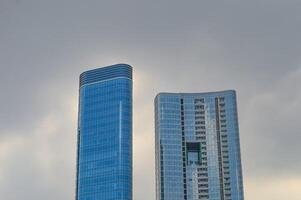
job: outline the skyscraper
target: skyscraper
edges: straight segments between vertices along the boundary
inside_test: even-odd
[[[83,72],[80,76],[79,101],[78,132],[77,173],[76,192],[76,200],[132,200],[132,70],[131,66],[124,64],[115,65]]]
[[[199,93],[162,93],[158,94],[155,100],[155,121],[156,143],[156,200],[242,200],[244,200],[240,151],[238,121],[237,116],[236,95],[235,91],[221,91],[223,92]]]

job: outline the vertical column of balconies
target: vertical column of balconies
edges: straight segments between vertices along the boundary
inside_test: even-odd
[[[195,108],[195,132],[196,140],[200,142],[201,146],[201,162],[199,167],[198,168],[198,187],[199,199],[209,199],[208,180],[208,175],[207,154],[207,150],[206,135],[205,114],[205,102],[203,98],[198,98],[194,100]]]
[[[160,127],[159,129],[160,121],[160,112],[159,101],[157,97],[155,100],[155,144],[156,164],[156,200],[164,200],[164,175],[163,160],[163,145],[161,144],[160,131],[159,133]]]
[[[184,196],[184,200],[187,200],[187,182],[186,165],[186,148],[185,133],[184,110],[184,100],[182,97],[180,101],[181,107],[180,105],[181,109],[181,124],[182,142],[182,150],[183,168],[183,182]]]
[[[229,149],[228,142],[227,127],[225,103],[225,98],[223,97],[217,97],[216,99],[215,97],[216,117],[216,126],[218,154],[219,166],[220,184],[220,188],[221,200],[231,200],[231,187],[230,176]]]

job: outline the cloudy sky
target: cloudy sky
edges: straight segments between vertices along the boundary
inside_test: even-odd
[[[246,200],[299,200],[301,195],[301,130],[300,126],[301,98],[301,7],[301,0],[251,0],[247,1],[235,0],[221,1],[209,0],[108,0],[0,0],[0,158],[0,189],[1,199],[10,200],[61,200],[74,199],[78,86],[78,76],[83,70],[119,63],[128,63],[134,67],[134,200],[155,200],[154,161],[154,132],[153,99],[156,94],[163,91],[178,92],[200,92],[230,89],[237,89],[245,194]]]

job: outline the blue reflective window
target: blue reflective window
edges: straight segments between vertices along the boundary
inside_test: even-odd
[[[119,73],[121,68],[124,72],[124,67],[130,68],[129,66],[117,65],[86,72],[82,77],[80,91],[78,139],[77,183],[77,200],[132,200],[132,81],[128,74]]]

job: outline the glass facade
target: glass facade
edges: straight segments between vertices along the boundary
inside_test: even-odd
[[[132,68],[128,65],[122,64],[115,65],[88,71],[81,74],[80,78],[79,101],[78,134],[77,171],[76,194],[76,200],[132,200]]]
[[[158,94],[155,100],[156,163],[156,200],[162,200],[244,200],[239,137],[238,120],[237,116],[236,95],[235,91],[230,90],[228,91],[205,93],[162,93]]]

